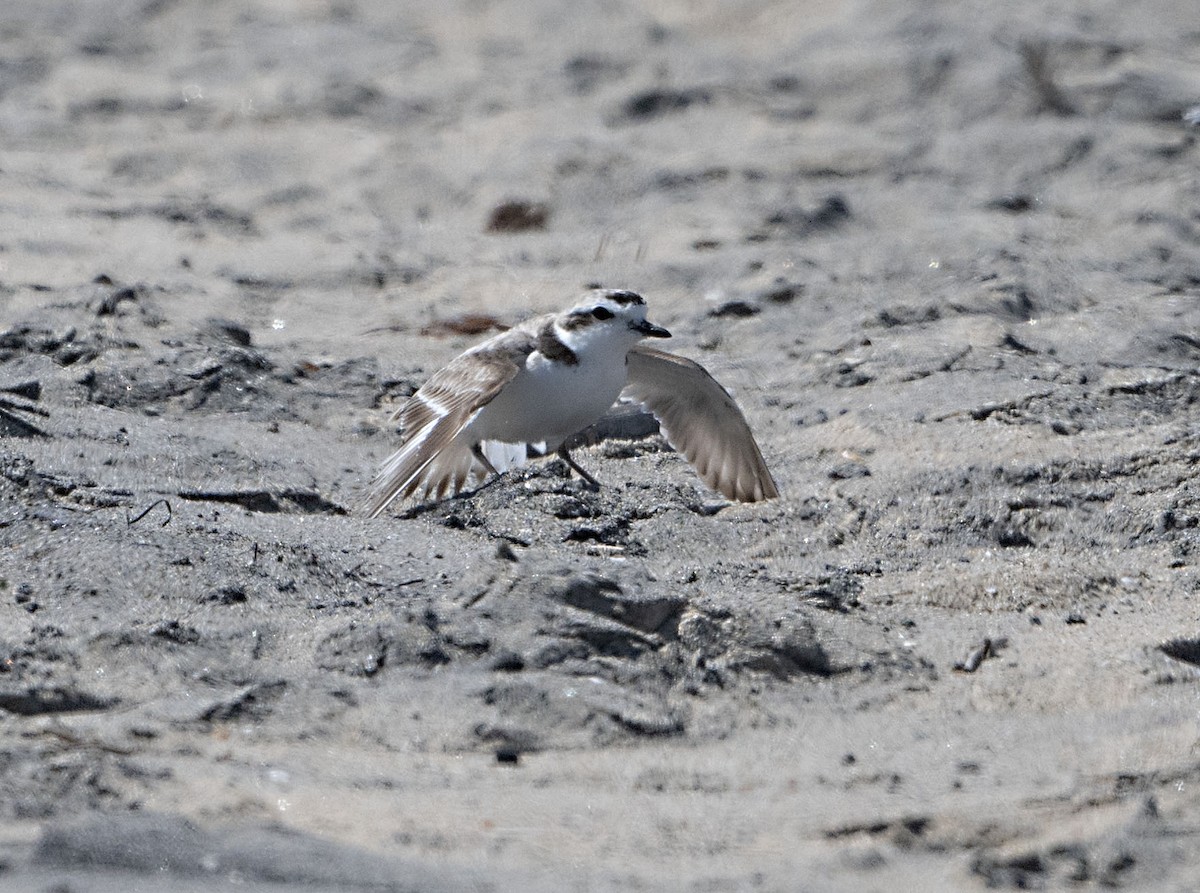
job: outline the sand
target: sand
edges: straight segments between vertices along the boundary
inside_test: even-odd
[[[509,2],[10,0],[0,18],[0,796],[0,889],[239,889],[836,891],[1115,887],[1191,891],[1200,872],[1200,488],[1199,152],[1183,113],[1200,101],[1200,34],[1190,0],[1127,2]],[[738,397],[784,495],[764,505],[726,505],[656,436],[604,439],[576,455],[605,485],[595,493],[548,460],[465,497],[367,519],[355,510],[366,483],[398,441],[389,415],[430,373],[497,326],[570,305],[592,284],[639,290],[676,352],[700,361]]]

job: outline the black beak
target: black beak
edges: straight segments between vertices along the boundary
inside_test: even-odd
[[[666,329],[644,320],[641,321],[634,323],[630,323],[630,328],[645,337],[662,338],[671,338],[671,333]]]

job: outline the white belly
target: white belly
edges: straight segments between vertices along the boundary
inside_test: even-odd
[[[591,360],[583,359],[575,366],[553,363],[537,357],[522,370],[482,411],[466,432],[471,441],[494,440],[510,443],[535,443],[546,441],[548,449],[555,449],[563,440],[598,420],[615,402],[626,382],[624,355],[614,359],[611,355]]]

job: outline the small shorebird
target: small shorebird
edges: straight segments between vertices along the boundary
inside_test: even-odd
[[[778,497],[777,488],[742,413],[729,393],[696,362],[640,344],[644,338],[670,338],[668,330],[647,321],[644,298],[626,290],[595,290],[570,310],[528,320],[469,349],[432,376],[392,418],[400,421],[401,447],[383,464],[364,501],[365,514],[374,518],[396,498],[441,498],[461,491],[465,486],[524,462],[528,445],[555,452],[593,488],[599,483],[575,461],[564,445],[570,437],[598,420],[620,396],[642,404],[657,418],[668,442],[685,456],[708,486],[732,500],[751,502]]]

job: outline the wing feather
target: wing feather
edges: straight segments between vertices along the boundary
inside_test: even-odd
[[[623,396],[641,403],[658,419],[667,441],[689,461],[705,484],[730,499],[743,502],[754,502],[778,497],[779,491],[744,416],[731,395],[698,363],[670,353],[639,345],[628,353],[628,377]]]
[[[519,372],[526,357],[533,347],[525,333],[514,330],[502,334],[461,355],[430,378],[393,417],[400,420],[402,444],[384,464],[369,488],[363,503],[363,512],[370,517],[378,516],[394,499],[433,493],[437,499],[457,492],[482,470],[471,451],[471,444],[463,443],[459,436],[476,416]]]

